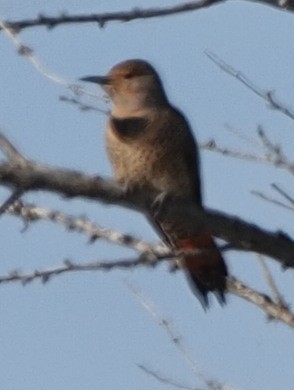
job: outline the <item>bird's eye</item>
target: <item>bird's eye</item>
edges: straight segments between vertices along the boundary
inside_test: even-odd
[[[132,73],[126,73],[124,76],[125,79],[129,79],[134,76],[133,75]]]

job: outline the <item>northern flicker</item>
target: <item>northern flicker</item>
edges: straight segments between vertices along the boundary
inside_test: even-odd
[[[106,131],[106,142],[107,150],[113,169],[115,177],[119,183],[140,188],[147,187],[152,188],[156,193],[178,199],[189,200],[202,207],[199,156],[198,147],[187,121],[181,112],[170,104],[166,95],[160,78],[154,68],[146,61],[136,59],[122,62],[113,67],[106,76],[94,76],[84,77],[80,80],[97,83],[104,89],[111,101],[111,111]],[[187,275],[193,290],[205,309],[209,305],[208,292],[214,292],[221,303],[225,303],[225,298],[227,267],[211,235],[206,232],[200,232],[196,236],[188,231],[184,223],[171,224],[163,219],[158,219],[155,212],[148,216],[167,244],[174,248],[181,249],[200,249],[198,254],[186,256],[180,261]]]

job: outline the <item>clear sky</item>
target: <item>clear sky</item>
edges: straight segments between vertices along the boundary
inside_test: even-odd
[[[1,388],[7,390],[21,389],[26,390],[160,389],[168,387],[142,372],[136,365],[141,364],[194,388],[205,388],[185,362],[165,333],[126,287],[126,281],[138,287],[178,331],[184,343],[202,371],[211,377],[240,390],[289,389],[293,387],[293,333],[286,325],[268,321],[264,314],[254,306],[230,295],[227,307],[221,308],[215,300],[206,314],[190,291],[182,273],[172,274],[163,265],[155,269],[73,274],[57,277],[44,286],[37,282],[24,287],[17,285],[1,285],[0,318],[1,363],[0,368]],[[293,159],[294,141],[294,122],[280,113],[269,109],[264,101],[216,67],[203,53],[210,49],[265,90],[274,90],[281,100],[293,106],[294,96],[294,26],[292,14],[249,2],[234,1],[188,14],[126,23],[109,23],[102,30],[93,24],[64,26],[51,30],[36,28],[23,31],[19,38],[34,50],[35,54],[50,71],[71,82],[84,75],[105,73],[117,62],[131,58],[147,59],[158,69],[170,100],[186,114],[199,141],[203,142],[213,138],[221,145],[239,150],[263,154],[255,130],[261,124],[270,138],[281,145],[288,156]],[[61,95],[73,97],[65,87],[51,82],[39,73],[25,58],[18,56],[10,40],[1,31],[0,38],[1,101],[0,108],[0,128],[30,158],[52,165],[77,169],[88,173],[109,176],[111,172],[104,148],[103,131],[106,117],[96,112],[81,112],[75,106],[59,101]],[[293,179],[289,173],[265,165],[236,160],[202,150],[202,171],[206,206],[236,215],[271,230],[281,229],[293,235],[293,216],[288,211],[265,202],[252,195],[251,189],[270,193],[270,184],[275,182],[293,195]],[[15,218],[2,216],[0,220],[1,275],[15,269],[26,271],[58,265],[66,258],[79,262],[122,258],[134,255],[131,251],[99,241],[90,246],[83,235],[64,232],[62,227],[39,221],[22,234],[23,223]],[[156,243],[158,239],[143,217],[133,212],[79,200],[65,201],[56,196],[39,193],[26,195],[24,199],[42,206],[62,210],[77,216],[86,215],[102,226],[117,229]],[[60,1],[0,0],[0,18],[13,20],[45,14],[101,12],[180,3],[163,1]],[[255,255],[232,252],[225,255],[232,274],[259,290],[269,292]],[[267,260],[282,294],[293,304],[293,271],[282,272],[276,262]],[[103,100],[90,100],[91,104],[108,109]],[[8,191],[0,189],[1,200],[6,198]],[[102,96],[101,92],[93,87],[92,91]],[[227,130],[232,127],[238,134]]]

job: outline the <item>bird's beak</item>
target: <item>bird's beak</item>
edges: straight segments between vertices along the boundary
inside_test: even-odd
[[[101,85],[109,85],[111,82],[110,78],[106,76],[87,76],[79,79],[81,81],[83,81],[95,83]]]

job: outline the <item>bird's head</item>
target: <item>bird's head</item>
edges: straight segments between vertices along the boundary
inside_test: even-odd
[[[122,62],[114,66],[106,76],[89,76],[81,78],[82,81],[88,81],[100,84],[111,100],[112,104],[112,113],[117,116],[137,115],[146,110],[154,109],[167,102],[160,78],[154,68],[146,61],[136,59]]]

